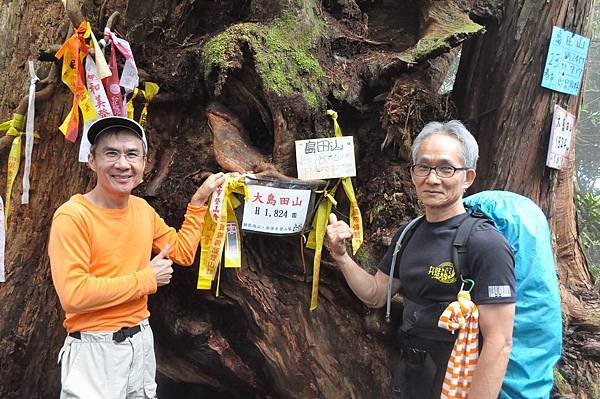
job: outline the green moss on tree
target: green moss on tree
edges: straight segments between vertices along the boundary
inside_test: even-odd
[[[442,3],[432,3],[432,7],[429,11],[433,23],[429,25],[424,36],[418,41],[416,45],[400,54],[400,59],[410,64],[417,63],[434,55],[438,55],[451,50],[458,43],[474,35],[484,31],[484,27],[472,21],[465,13],[453,6]]]
[[[554,383],[558,392],[559,393],[561,397],[570,394],[572,391],[571,387],[563,376],[558,369],[554,369]]]
[[[308,105],[313,108],[318,106],[322,98],[320,82],[323,71],[314,53],[319,41],[325,30],[323,23],[314,13],[311,8],[305,8],[301,18],[290,16],[274,20],[271,24],[247,23],[236,24],[211,39],[203,48],[202,59],[205,77],[216,69],[221,73],[241,67],[243,60],[243,48],[247,46],[250,52],[253,53],[256,69],[261,78],[265,89],[281,96],[291,96],[299,93]]]

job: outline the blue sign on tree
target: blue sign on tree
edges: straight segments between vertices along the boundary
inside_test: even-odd
[[[578,95],[580,89],[583,72],[590,42],[590,39],[555,26],[552,31],[552,34],[542,81],[541,85],[552,90],[572,95]]]

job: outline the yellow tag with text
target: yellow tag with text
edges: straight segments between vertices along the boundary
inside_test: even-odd
[[[7,183],[6,192],[6,202],[5,206],[6,212],[6,219],[7,221],[10,210],[12,190],[14,182],[19,170],[21,155],[21,141],[22,134],[18,134],[15,138],[12,143],[12,144],[8,159]]]
[[[224,201],[215,202],[211,200],[211,205],[212,209],[209,208],[205,216],[205,222],[202,233],[201,240],[201,251],[199,272],[197,289],[210,289],[213,281],[220,268],[224,249],[227,239],[228,224],[235,223],[237,229],[237,220],[233,211],[235,203],[239,203],[235,198],[234,193],[243,194],[246,199],[248,196],[247,189],[245,184],[244,177],[232,174],[227,174],[225,182],[219,189],[224,190]],[[233,267],[241,267],[241,256],[236,260],[233,258],[225,262]],[[219,195],[216,191],[213,195]]]
[[[7,225],[11,202],[12,188],[19,169],[21,156],[21,138],[24,134],[25,126],[25,115],[16,113],[13,114],[13,119],[0,124],[0,131],[6,131],[5,135],[14,137],[8,159],[7,172],[5,215],[5,225]]]

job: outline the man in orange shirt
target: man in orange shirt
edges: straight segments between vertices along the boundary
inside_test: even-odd
[[[169,227],[146,201],[130,193],[141,182],[146,161],[147,144],[143,128],[131,119],[116,116],[98,120],[89,127],[88,136],[91,146],[88,163],[98,178],[95,187],[84,195],[76,194],[55,211],[49,241],[49,252],[53,282],[66,315],[64,325],[68,333],[59,355],[61,366],[62,398],[108,399],[113,398],[156,398],[155,372],[156,368],[152,330],[148,323],[147,296],[156,292],[158,287],[170,283],[173,262],[188,266],[193,262],[201,234],[208,196],[225,180],[223,173],[211,175],[196,191],[188,205],[184,221],[179,231]],[[159,252],[151,261],[151,252]]]

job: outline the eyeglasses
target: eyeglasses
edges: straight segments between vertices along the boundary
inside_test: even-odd
[[[110,162],[117,162],[123,155],[128,163],[136,163],[143,159],[144,155],[136,151],[131,151],[124,153],[118,151],[112,150],[108,150],[104,152],[103,151],[102,155],[104,159]]]
[[[428,177],[432,170],[434,170],[437,176],[441,178],[449,178],[454,176],[455,172],[459,170],[467,170],[470,168],[457,168],[450,165],[442,165],[434,167],[431,167],[425,164],[415,164],[410,167],[410,169],[415,176],[420,177]]]

